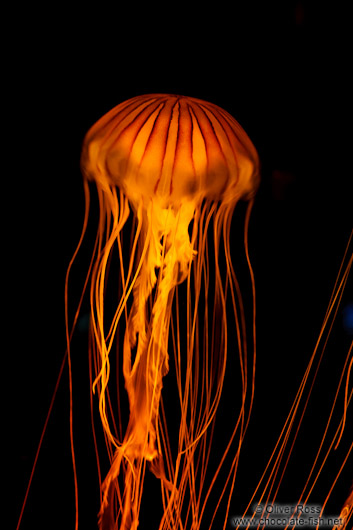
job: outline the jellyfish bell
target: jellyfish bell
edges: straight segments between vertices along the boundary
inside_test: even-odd
[[[214,218],[215,255],[219,239],[223,235],[227,266],[226,283],[234,296],[237,289],[229,251],[229,237],[231,214],[238,200],[252,200],[259,184],[259,165],[256,150],[245,132],[232,116],[216,105],[195,98],[173,95],[153,94],[133,98],[120,104],[105,115],[88,131],[83,144],[81,165],[84,178],[96,182],[100,206],[99,248],[92,274],[91,289],[92,324],[98,356],[96,377],[93,387],[98,390],[100,416],[109,443],[114,449],[111,466],[102,488],[101,528],[137,528],[145,461],[153,462],[151,469],[161,480],[166,504],[164,517],[174,518],[175,527],[181,524],[181,506],[176,510],[178,485],[183,490],[195,457],[189,454],[182,471],[178,471],[181,455],[200,444],[205,449],[205,434],[214,419],[222,390],[227,353],[224,283],[217,268],[215,291],[222,307],[220,348],[223,354],[217,356],[218,368],[207,375],[193,376],[209,378],[208,383],[202,383],[202,396],[197,397],[190,390],[192,383],[196,389],[199,382],[190,383],[193,358],[202,354],[207,359],[209,346],[206,340],[201,354],[195,344],[195,323],[198,318],[196,303],[193,309],[193,325],[189,326],[191,338],[186,346],[187,368],[184,384],[178,381],[181,416],[178,451],[179,464],[173,468],[164,442],[164,457],[159,412],[163,379],[169,369],[168,343],[174,291],[179,284],[189,277],[194,262],[194,270],[196,299],[201,288],[202,278],[208,266],[204,255],[207,244],[204,236],[212,214]],[[130,408],[128,425],[122,439],[111,428],[106,397],[110,372],[109,356],[118,324],[123,315],[125,319],[122,368]],[[122,261],[120,237],[131,207],[136,219],[136,232],[132,240],[128,270],[121,265],[122,296],[107,333],[105,324],[104,295],[108,259],[113,247],[117,243]],[[118,515],[111,516],[114,494],[119,500]],[[189,492],[196,522],[200,516],[195,514],[196,493]],[[193,425],[187,425],[187,410],[192,410]],[[120,492],[117,478],[124,473],[124,482]],[[195,409],[201,405],[199,421],[195,421]],[[168,461],[168,477],[164,470],[163,459]],[[191,235],[188,227],[194,221]],[[240,318],[235,314],[236,327]]]
[[[258,158],[255,148],[245,132],[232,116],[216,105],[191,97],[158,94],[135,97],[115,107],[98,121],[88,132],[84,142],[81,163],[85,175],[95,180],[103,189],[111,185],[120,187],[136,208],[142,198],[153,200],[166,207],[172,204],[178,206],[184,200],[201,201],[204,197],[228,202],[241,198],[250,198],[256,191],[259,183]]]

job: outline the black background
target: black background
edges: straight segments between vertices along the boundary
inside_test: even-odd
[[[10,111],[8,188],[4,204],[9,201],[11,240],[7,256],[13,280],[4,283],[12,290],[8,310],[11,317],[11,351],[8,350],[11,418],[6,429],[11,441],[11,498],[16,502],[10,513],[17,519],[42,427],[65,349],[64,308],[64,284],[66,268],[80,236],[84,206],[79,160],[83,134],[100,116],[125,99],[142,93],[162,92],[189,95],[214,102],[229,111],[246,130],[258,150],[262,166],[262,182],[254,208],[250,228],[250,251],[256,279],[258,312],[258,374],[253,426],[241,471],[241,486],[232,500],[231,513],[238,514],[253,491],[297,389],[317,337],[352,225],[350,133],[347,16],[338,5],[327,7],[315,2],[286,2],[239,5],[208,4],[195,10],[181,4],[127,8],[86,7],[80,12],[54,10],[22,13],[21,22],[16,22],[8,44],[10,97],[4,110]],[[67,369],[63,376],[37,468],[21,528],[74,528],[74,494],[69,442]],[[98,505],[97,480],[89,420],[88,371],[82,336],[77,350],[83,358],[75,361],[74,398],[82,528],[95,528]],[[333,396],[350,338],[344,333],[339,312],[334,347],[329,351],[334,360],[323,375],[316,410],[309,422],[314,432],[322,432],[322,403]],[[293,474],[281,502],[295,503],[318,442],[311,445],[311,433],[294,458]],[[343,475],[332,510],[337,512],[348,492],[349,480]],[[80,280],[90,254],[86,251],[78,262],[76,279]],[[72,285],[71,300],[78,300],[81,282]],[[329,479],[323,479],[323,491],[327,491]],[[317,502],[323,502],[323,493],[317,493]]]

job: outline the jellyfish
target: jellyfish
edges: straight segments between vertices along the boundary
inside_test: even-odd
[[[84,139],[81,162],[87,196],[92,182],[96,184],[100,213],[94,253],[91,264],[90,302],[91,310],[91,348],[94,355],[95,374],[92,378],[92,388],[96,395],[110,461],[110,468],[101,484],[100,530],[137,529],[146,470],[160,480],[162,511],[160,529],[199,529],[216,481],[227,456],[227,472],[213,512],[215,518],[223,497],[227,517],[241,445],[250,415],[254,387],[255,339],[248,337],[243,301],[230,249],[230,234],[233,211],[239,201],[247,205],[244,222],[244,256],[254,297],[253,275],[249,258],[247,236],[249,218],[254,196],[259,185],[259,162],[256,149],[243,129],[229,113],[216,105],[196,98],[176,95],[153,94],[135,97],[116,106],[91,127]],[[229,357],[236,358],[241,372],[240,406],[224,448],[211,477],[207,476],[216,419],[222,394]],[[176,440],[169,440],[168,427],[176,419],[166,417],[162,390],[172,362],[174,367],[178,425]],[[125,389],[118,387],[119,404],[127,394],[129,411],[127,425],[115,417],[109,390],[113,355],[116,369],[123,377]],[[117,278],[119,293],[113,311],[107,312],[105,303],[112,275]],[[235,338],[230,344],[229,331],[231,327]],[[114,271],[112,256],[118,255]],[[116,337],[122,328],[122,341]]]
[[[144,528],[195,530],[227,527],[243,443],[253,410],[256,362],[255,285],[248,247],[249,220],[259,181],[259,160],[254,146],[237,121],[220,107],[192,97],[156,94],[132,98],[111,110],[89,130],[84,140],[81,159],[86,203],[83,231],[65,277],[67,348],[38,447],[17,528],[20,524],[38,456],[65,362],[68,361],[70,388],[70,431],[76,500],[76,530],[78,529],[78,490],[73,437],[71,341],[75,328],[86,327],[86,314],[79,321],[84,293],[90,291],[89,337],[92,427],[97,458],[100,493],[99,530],[122,530]],[[284,479],[294,480],[287,468],[298,446],[303,421],[311,404],[325,359],[327,346],[340,310],[346,332],[350,335],[349,320],[351,302],[345,298],[353,264],[353,231],[348,241],[318,337],[291,406],[280,431],[272,451],[257,478],[251,481],[252,495],[242,515],[247,517],[247,527],[268,528],[267,517],[280,495]],[[342,362],[335,343],[331,387],[332,400],[327,413],[313,407],[321,418],[322,432],[314,432],[317,447],[308,468],[294,474],[302,482],[294,506],[289,506],[286,528],[292,528],[298,515],[313,499],[325,468],[330,479],[323,477],[327,489],[316,515],[323,518],[335,487],[345,476],[353,451],[353,443],[346,434],[351,423],[353,344],[350,340]],[[70,328],[68,314],[68,277],[87,230],[91,201],[91,188],[96,186],[99,216],[92,256],[78,306]],[[334,528],[347,530],[353,516],[352,489],[347,489],[333,520]],[[143,514],[143,501],[150,486],[149,477],[159,484],[159,500]],[[109,465],[102,464],[94,417],[95,406],[104,435]],[[233,237],[234,218],[242,220],[240,252],[232,253]],[[243,261],[248,279],[248,292],[239,278],[239,262]],[[228,431],[217,419],[227,414]],[[233,528],[245,528],[243,524],[234,516]],[[228,399],[232,407],[223,408]],[[260,514],[262,523],[254,521]]]

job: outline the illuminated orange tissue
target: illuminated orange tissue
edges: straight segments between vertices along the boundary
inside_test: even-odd
[[[251,200],[259,184],[258,158],[255,148],[236,120],[218,106],[195,98],[173,95],[152,94],[133,98],[117,106],[100,119],[88,132],[84,141],[81,164],[85,179],[96,182],[101,213],[91,287],[92,327],[97,358],[94,388],[99,394],[99,408],[111,461],[111,468],[102,486],[100,529],[136,529],[138,525],[146,462],[150,461],[150,469],[161,481],[163,512],[160,528],[198,529],[217,474],[207,482],[206,472],[217,409],[221,396],[228,351],[227,326],[233,325],[237,331],[239,356],[243,380],[243,406],[224,454],[236,448],[228,478],[230,499],[238,454],[251,406],[245,412],[245,396],[251,380],[246,367],[247,352],[240,294],[229,251],[229,234],[233,209],[240,199]],[[126,322],[121,365],[129,401],[129,422],[121,439],[112,425],[108,403],[108,384],[110,373],[110,355],[119,322]],[[177,455],[173,457],[168,438],[167,421],[161,411],[163,377],[169,372],[171,341],[176,369],[180,419]],[[109,258],[114,247],[119,251],[122,295],[108,329],[104,309],[104,297]],[[209,296],[209,245],[207,232],[212,218],[213,224],[214,298],[215,310],[198,307],[203,285],[205,301]],[[122,252],[122,231],[132,208],[137,227],[131,239],[130,264],[125,268]],[[186,286],[187,298],[185,314],[187,321],[187,338],[183,344],[178,323],[183,319],[176,294],[182,281]],[[230,299],[234,310],[233,324],[229,324],[225,309]],[[218,264],[221,240],[226,273],[221,274]],[[173,328],[172,342],[169,331],[172,324]],[[218,331],[209,330],[213,325]]]

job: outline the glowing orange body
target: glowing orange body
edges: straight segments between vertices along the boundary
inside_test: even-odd
[[[101,237],[100,256],[94,269],[91,292],[93,327],[101,364],[93,387],[98,387],[101,418],[109,443],[116,449],[112,465],[104,484],[101,514],[101,528],[137,528],[145,461],[152,461],[152,471],[160,478],[167,502],[161,527],[165,524],[174,528],[182,524],[183,484],[194,467],[196,446],[206,447],[206,432],[214,419],[221,394],[227,354],[225,303],[221,278],[218,271],[216,292],[222,306],[222,349],[219,379],[211,384],[202,382],[204,409],[199,411],[199,422],[186,423],[186,410],[190,409],[194,418],[197,398],[190,391],[192,359],[199,354],[193,345],[195,329],[191,330],[192,340],[187,349],[188,366],[185,386],[178,380],[182,420],[180,425],[179,454],[174,473],[168,449],[163,450],[159,431],[163,430],[159,414],[163,378],[169,369],[168,341],[174,291],[178,284],[190,275],[195,260],[196,298],[200,290],[205,262],[204,250],[207,246],[201,225],[214,213],[218,241],[222,228],[228,265],[226,282],[233,287],[232,271],[228,246],[231,213],[239,198],[250,199],[256,191],[259,180],[257,153],[244,131],[228,113],[215,105],[189,97],[157,94],[137,97],[118,105],[97,122],[86,135],[82,153],[82,171],[87,178],[96,182],[102,209],[102,218],[111,219],[111,228],[104,243]],[[132,291],[133,301],[126,323],[122,366],[130,408],[130,419],[122,441],[112,433],[107,414],[106,395],[109,376],[109,353],[116,328]],[[114,242],[118,240],[128,213],[127,198],[137,218],[137,231],[132,248],[131,265],[127,275],[122,271],[123,295],[107,336],[104,331],[104,306],[103,299],[106,264]],[[190,484],[190,496],[194,514],[193,529],[199,528],[201,517],[201,505],[197,506],[195,485]],[[118,515],[111,516],[114,492],[120,500]],[[124,471],[124,487],[119,494],[118,477]],[[182,456],[185,452],[188,464],[178,471]],[[166,460],[169,465],[169,476],[163,471]],[[194,223],[191,239],[188,228],[193,219]],[[153,288],[157,290],[151,307]],[[115,193],[120,188],[120,203]],[[132,348],[137,352],[132,361]]]

